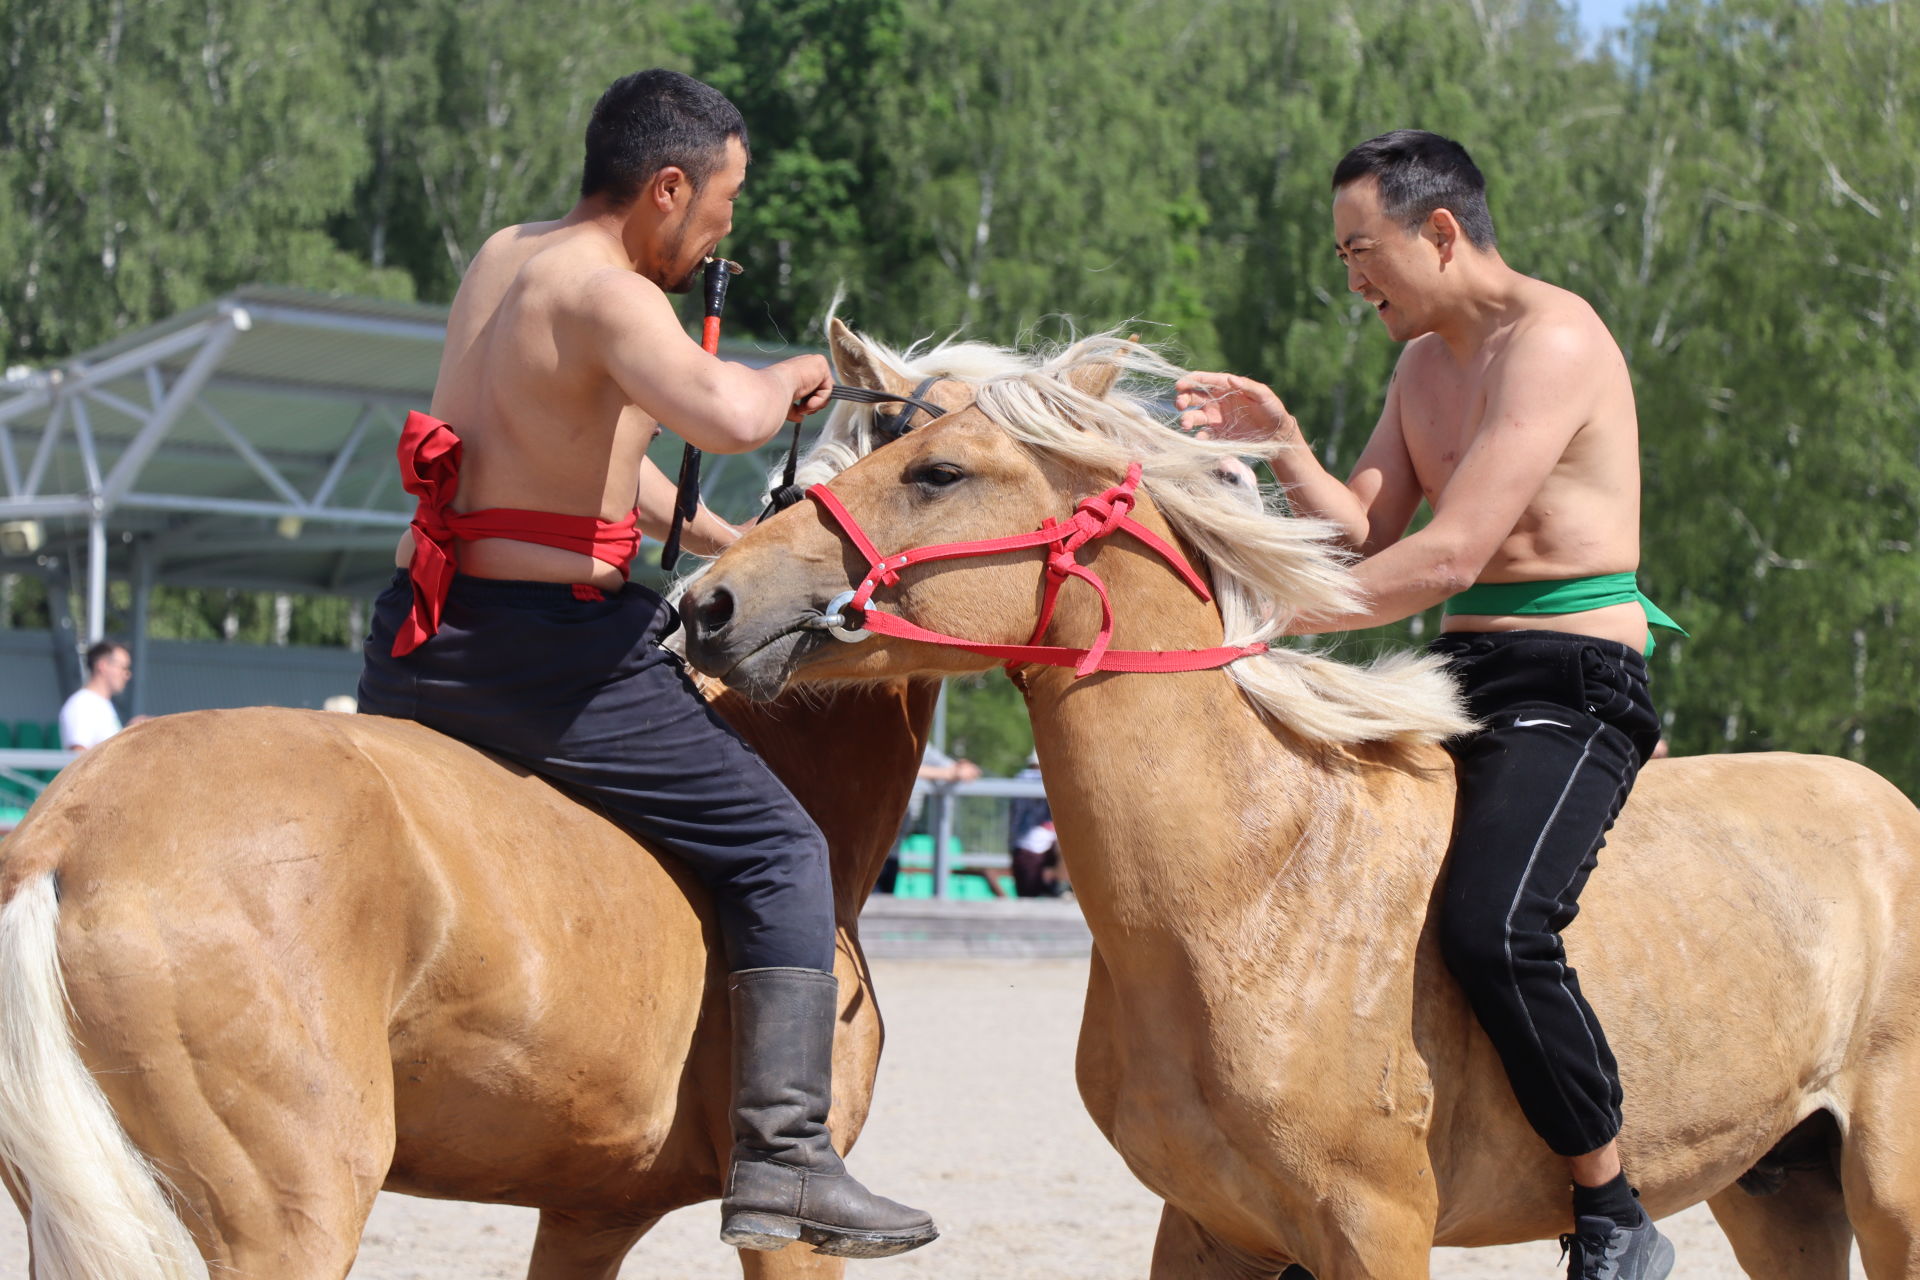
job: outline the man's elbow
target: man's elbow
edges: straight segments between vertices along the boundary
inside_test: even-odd
[[[1468,548],[1444,548],[1439,551],[1433,563],[1431,576],[1436,587],[1444,592],[1446,599],[1463,591],[1475,584],[1491,558],[1490,554],[1480,553]]]
[[[728,455],[750,452],[763,443],[772,434],[766,430],[764,421],[756,416],[737,411],[710,417],[702,424],[702,429],[697,437],[689,432],[683,432],[683,437],[706,453]]]

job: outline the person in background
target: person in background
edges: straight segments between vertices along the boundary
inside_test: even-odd
[[[103,640],[93,644],[86,652],[87,678],[85,684],[68,698],[59,712],[59,731],[63,750],[78,751],[96,746],[122,729],[122,722],[110,699],[125,690],[132,671],[130,651],[118,642]]]
[[[1009,848],[1016,895],[1020,897],[1060,897],[1069,890],[1062,872],[1057,836],[1047,800],[1043,797],[1012,799],[1009,811]],[[1019,779],[1040,779],[1037,754],[1030,753],[1025,767],[1015,776]]]

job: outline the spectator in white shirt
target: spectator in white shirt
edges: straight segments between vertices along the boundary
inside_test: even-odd
[[[99,641],[87,650],[88,679],[84,685],[67,699],[58,716],[62,748],[77,751],[93,747],[119,731],[123,725],[110,699],[124,690],[131,676],[131,656],[126,646],[110,641]]]

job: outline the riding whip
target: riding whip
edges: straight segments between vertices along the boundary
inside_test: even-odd
[[[671,525],[662,550],[660,567],[670,573],[678,562],[683,525],[695,517],[700,503],[699,475],[701,454],[698,448],[689,443],[684,446]],[[705,305],[701,346],[710,355],[717,355],[720,330],[720,319],[731,278],[743,270],[739,264],[723,258],[714,257],[707,260],[704,272],[704,293]]]

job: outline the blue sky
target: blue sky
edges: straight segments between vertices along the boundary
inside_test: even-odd
[[[1629,10],[1639,7],[1641,0],[1573,0],[1573,7],[1577,15],[1581,31],[1590,38],[1605,30],[1623,26]]]

